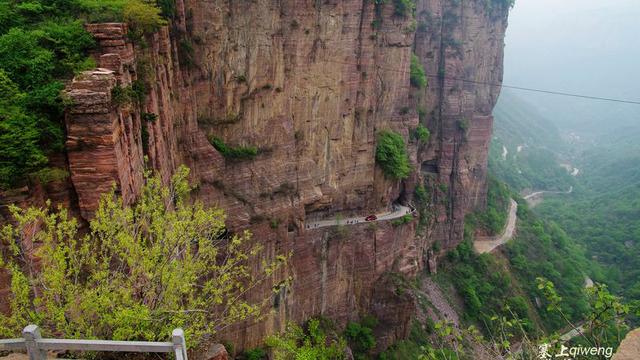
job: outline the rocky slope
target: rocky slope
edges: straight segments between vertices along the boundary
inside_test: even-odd
[[[292,263],[278,278],[293,277],[292,286],[274,296],[274,312],[263,321],[236,328],[226,334],[240,349],[257,345],[266,334],[282,329],[287,321],[299,321],[321,314],[343,322],[371,312],[382,321],[379,345],[386,346],[407,333],[413,300],[396,295],[390,272],[411,276],[437,258],[430,249],[437,242],[443,250],[461,242],[464,213],[485,205],[487,157],[493,119],[491,113],[500,89],[484,83],[500,83],[507,9],[485,0],[418,0],[415,16],[399,14],[393,1],[377,5],[370,0],[316,1],[284,0],[228,1],[178,0],[172,25],[144,38],[145,46],[131,44],[124,24],[98,24],[87,26],[101,45],[95,55],[101,68],[79,75],[67,89],[74,104],[67,114],[67,160],[71,178],[48,196],[68,192],[67,201],[87,220],[96,208],[98,196],[115,182],[126,201],[134,201],[140,186],[145,160],[167,180],[180,163],[190,167],[200,201],[227,209],[231,229],[251,228],[256,240],[265,244],[267,257],[291,251]],[[390,207],[393,202],[413,203],[414,187],[423,182],[431,191],[430,220],[425,230],[416,233],[417,222],[395,227],[388,223],[357,225],[342,229],[305,230],[305,221],[345,214],[366,214]],[[415,171],[402,183],[386,178],[375,162],[376,133],[389,128],[404,136]],[[259,155],[249,160],[228,160],[208,142],[214,136],[233,146],[255,146]],[[429,74],[429,86],[422,90],[411,87],[408,68],[414,51]],[[117,90],[145,83],[147,90],[141,104],[126,104],[113,97]],[[421,146],[410,134],[420,121],[432,131],[431,143]],[[267,295],[271,288],[257,290]]]

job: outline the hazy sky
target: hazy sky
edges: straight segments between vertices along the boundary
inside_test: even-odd
[[[608,97],[621,98],[640,101],[640,0],[516,0],[516,4],[510,15],[505,47],[505,84]],[[572,117],[563,113],[561,106],[566,103],[567,112],[583,107],[598,113],[599,122],[609,109],[612,113],[640,113],[640,106],[633,108],[611,104],[598,104],[562,98],[532,95],[518,92],[523,96],[541,105],[549,106],[562,117]]]
[[[625,94],[640,99],[640,79],[638,66],[640,59],[640,0],[516,0],[516,4],[511,13],[506,41],[506,80],[522,85],[546,86],[568,90],[596,90],[602,95],[624,95],[626,91],[635,90],[635,94],[629,93]]]

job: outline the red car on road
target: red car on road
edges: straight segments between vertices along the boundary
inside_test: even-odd
[[[365,220],[366,221],[373,221],[377,220],[377,216],[375,215],[370,215],[366,217]]]

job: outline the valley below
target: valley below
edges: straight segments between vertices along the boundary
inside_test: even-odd
[[[616,349],[631,328],[640,327],[640,128],[628,120],[633,111],[619,111],[620,123],[578,125],[567,115],[559,116],[512,86],[502,88],[507,27],[514,0],[268,1],[138,0],[0,1],[0,337],[0,356],[23,346],[30,356],[151,359],[151,354],[108,354],[77,347],[46,354],[34,346],[59,341],[70,346],[77,339],[154,342],[179,348],[181,356],[206,360],[534,360],[542,345],[556,352],[565,347],[593,346]],[[33,323],[46,339],[33,340],[22,330]],[[621,353],[631,354],[637,332],[631,332]],[[137,342],[140,351],[154,346]]]

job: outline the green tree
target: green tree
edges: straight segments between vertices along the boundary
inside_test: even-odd
[[[0,37],[0,67],[4,69],[8,77],[18,84],[22,90],[31,90],[42,85],[51,80],[53,71],[55,67],[53,52],[40,46],[39,40],[46,35],[43,31],[28,31],[18,28],[13,28]]]
[[[294,324],[289,324],[284,334],[277,336],[271,336],[266,339],[266,344],[274,350],[274,360],[337,360],[345,358],[345,352],[346,344],[345,340],[336,336],[328,337],[327,332],[320,320],[316,319],[311,319],[308,323],[306,331],[302,328]]]
[[[418,124],[417,128],[415,129],[413,134],[416,139],[421,143],[424,144],[428,143],[430,138],[431,134],[427,127],[421,124]]]
[[[3,115],[2,136],[4,150],[0,164],[0,187],[16,186],[25,181],[25,175],[45,165],[44,155],[62,151],[64,146],[63,115],[65,105],[61,93],[65,84],[75,73],[95,67],[95,62],[87,55],[96,42],[84,28],[84,22],[101,21],[125,21],[129,23],[134,38],[140,38],[146,33],[155,31],[166,23],[155,0],[30,0],[26,1],[0,1],[0,66],[7,78],[17,85],[19,92],[24,94],[20,102],[2,110]],[[171,11],[170,0],[162,0],[161,5],[167,12]],[[14,135],[10,133],[19,129]]]
[[[167,22],[162,16],[162,11],[156,4],[156,0],[129,0],[123,7],[122,11],[124,20],[131,25],[133,31],[140,35],[147,33],[152,33],[158,30],[162,26],[167,24]]]
[[[394,8],[394,15],[398,16],[402,16],[405,17],[413,14],[415,10],[416,7],[415,0],[393,0]]]
[[[10,316],[0,314],[0,335],[15,336],[30,322],[39,325],[45,334],[76,338],[110,338],[122,340],[165,340],[173,328],[180,327],[185,329],[190,346],[196,347],[202,340],[239,321],[255,319],[263,315],[270,298],[254,301],[248,300],[242,295],[256,286],[272,279],[274,274],[286,261],[286,257],[279,255],[263,261],[260,272],[252,271],[250,264],[262,256],[262,247],[252,241],[250,232],[229,236],[224,224],[225,214],[221,209],[205,208],[202,203],[189,201],[188,169],[182,166],[173,178],[170,186],[163,186],[160,178],[148,175],[138,203],[124,207],[122,200],[112,192],[102,197],[88,234],[80,236],[77,223],[62,207],[55,211],[39,208],[21,209],[10,207],[16,225],[6,225],[1,229],[0,239],[7,250],[3,255],[0,266],[11,273]],[[35,253],[40,265],[36,268],[35,259],[26,255],[26,244],[38,244]]]
[[[46,163],[47,160],[38,145],[40,134],[37,125],[37,119],[25,113],[22,105],[25,99],[25,95],[19,91],[18,87],[7,77],[4,71],[0,68],[0,187],[8,187],[14,184],[18,178]]]
[[[376,149],[376,161],[380,166],[385,174],[392,178],[399,179],[403,179],[408,177],[411,171],[409,159],[404,140],[400,134],[389,130],[384,130],[378,136],[378,143]]]
[[[589,310],[586,315],[586,320],[583,326],[571,321],[565,313],[561,305],[563,299],[557,292],[553,283],[545,278],[540,277],[536,279],[538,288],[543,294],[547,301],[547,310],[559,313],[569,326],[577,331],[580,337],[591,346],[599,347],[604,346],[616,347],[620,342],[624,334],[628,329],[625,321],[630,312],[630,306],[623,303],[621,298],[611,294],[608,290],[606,285],[601,284],[597,284],[585,290],[589,301]]]
[[[345,329],[344,334],[350,345],[356,359],[365,359],[367,354],[376,346],[376,340],[372,328],[378,321],[373,318],[371,324],[352,322],[348,323]]]
[[[427,80],[425,71],[423,66],[418,57],[414,54],[411,55],[410,74],[410,81],[411,85],[420,89],[424,88],[427,84]]]

